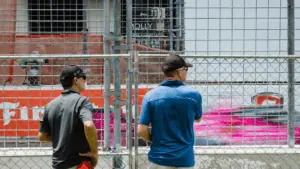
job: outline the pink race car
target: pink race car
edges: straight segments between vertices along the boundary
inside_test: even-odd
[[[104,109],[102,108],[97,108],[95,109],[94,110],[94,122],[96,126],[97,130],[98,137],[98,141],[100,141],[100,145],[103,146],[104,140]],[[121,146],[126,146],[126,125],[126,113],[122,112],[122,108],[121,110],[121,121],[120,125],[121,131]],[[114,114],[112,111],[112,107],[110,110],[110,147],[113,147],[114,143]],[[132,136],[134,136],[133,128],[134,126],[134,119],[132,122]]]
[[[201,123],[195,124],[195,145],[255,145],[280,145],[287,144],[288,136],[288,112],[283,106],[283,98],[280,94],[266,92],[264,93],[260,93],[252,97],[252,102],[254,106],[227,108],[220,107],[216,109],[212,109],[204,114]],[[295,144],[300,144],[300,114],[296,111],[295,120]],[[271,105],[263,105],[264,102],[272,100],[275,104]]]
[[[252,97],[253,106],[233,107],[218,107],[212,108],[208,111],[203,113],[201,123],[194,123],[195,137],[195,145],[252,145],[256,144],[263,145],[282,145],[287,144],[288,136],[288,113],[283,104],[283,96],[275,93],[260,93]],[[94,119],[98,132],[98,138],[101,143],[103,143],[104,137],[104,113],[103,109],[95,109]],[[121,146],[126,146],[126,112],[121,112]],[[300,113],[296,112],[295,119],[295,144],[300,144]],[[112,147],[114,143],[114,114],[111,110],[110,115],[110,146]],[[139,146],[143,146],[147,144],[143,141],[139,139]],[[272,101],[274,105],[264,105],[268,101]],[[134,137],[133,127],[134,125],[134,118],[132,121],[132,136]]]

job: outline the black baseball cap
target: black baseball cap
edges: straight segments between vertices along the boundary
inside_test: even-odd
[[[83,70],[79,67],[75,65],[67,65],[69,66],[65,66],[62,71],[60,75],[60,80],[61,84],[66,85],[71,85],[73,81],[73,80],[75,77],[80,78],[82,77],[85,81],[86,79],[86,75]]]
[[[172,54],[168,56],[167,56],[164,61],[162,67],[162,71],[166,73],[167,72],[175,71],[176,70],[180,68],[187,67],[193,67],[191,63],[186,62],[181,56],[177,55],[172,55]]]

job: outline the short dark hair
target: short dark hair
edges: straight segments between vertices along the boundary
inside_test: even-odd
[[[170,54],[170,55],[166,57],[164,61],[162,66],[162,70],[167,77],[173,77],[174,75],[175,70],[176,70],[183,67],[192,67],[192,64],[191,64],[187,62],[180,56],[176,54]]]
[[[68,79],[63,82],[61,82],[61,84],[64,90],[65,89],[70,89],[73,85],[73,79]]]
[[[75,65],[69,65],[65,67],[64,68],[61,73],[60,76],[60,82],[62,85],[64,89],[68,89],[72,87],[73,83],[75,77],[82,77],[86,78],[86,76],[82,69],[79,67]]]
[[[175,71],[165,71],[163,70],[164,75],[167,77],[174,77],[176,73],[176,69]]]

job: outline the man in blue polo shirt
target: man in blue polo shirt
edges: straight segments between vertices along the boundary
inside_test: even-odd
[[[148,158],[150,162],[149,169],[158,169],[162,168],[166,169],[171,168],[193,168],[195,164],[193,145],[194,145],[194,132],[193,127],[194,121],[199,122],[202,116],[202,98],[199,92],[192,88],[184,85],[183,83],[186,79],[188,68],[193,66],[191,64],[186,62],[183,58],[178,55],[171,55],[166,57],[162,66],[162,70],[165,76],[165,80],[156,88],[148,92],[145,96],[143,100],[138,129],[138,134],[142,139],[151,143],[150,151],[148,154]],[[152,128],[151,133],[149,131],[149,127],[150,123]]]

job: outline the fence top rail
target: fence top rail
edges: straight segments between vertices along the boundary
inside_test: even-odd
[[[239,155],[253,154],[258,155],[256,154],[265,155],[269,154],[274,155],[283,155],[296,154],[300,154],[300,148],[297,144],[294,148],[289,148],[287,145],[283,146],[262,145],[262,146],[257,145],[253,146],[249,146],[245,145],[246,146],[198,146],[194,147],[195,155],[219,155],[223,154],[234,155],[241,154]],[[39,147],[35,148],[31,147],[27,147],[25,148],[0,148],[0,157],[13,157],[36,156],[51,156],[53,152],[52,147]],[[125,148],[121,148],[121,152],[117,153],[104,151],[100,148],[99,149],[98,155],[127,155],[129,154],[128,150],[124,147]],[[147,155],[150,149],[149,147],[138,147],[139,155]]]
[[[223,59],[221,58],[226,59],[300,59],[300,55],[179,55],[185,58],[205,58],[214,59],[216,58]],[[169,54],[137,54],[138,57],[143,58],[161,58],[169,56]]]
[[[52,148],[53,147],[41,148],[35,148],[31,147],[33,148],[0,148],[0,157],[27,157],[46,156],[52,156],[53,151]],[[122,155],[127,155],[129,154],[127,150],[124,147],[123,149],[122,147],[121,152],[116,152],[104,151],[100,149],[99,148],[98,155],[104,156],[109,155],[113,156]]]
[[[68,58],[109,58],[130,57],[130,54],[40,54],[36,55],[28,54],[24,54],[22,55],[0,55],[0,59],[51,59]]]

